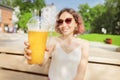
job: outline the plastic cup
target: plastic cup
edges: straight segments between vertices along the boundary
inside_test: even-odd
[[[31,56],[31,60],[28,60],[28,63],[31,64],[42,64],[44,60],[44,56],[46,45],[46,43],[48,35],[48,31],[46,30],[41,30],[39,23],[39,17],[32,17],[34,18],[30,19],[27,25],[28,27],[28,41],[30,45],[29,49],[33,52],[28,56]]]
[[[32,59],[27,61],[29,62],[27,63],[32,64],[42,64],[44,60],[44,56],[45,50],[47,39],[48,33],[50,29],[54,29],[52,28],[55,24],[56,18],[56,9],[54,5],[49,5],[51,6],[47,6],[41,9],[41,16],[37,16],[36,13],[37,12],[35,9],[34,14],[34,16],[29,20],[27,24],[28,28],[28,41],[30,44],[30,49],[32,52],[30,55]]]
[[[44,55],[46,46],[46,44],[48,33],[47,31],[28,31],[28,40],[30,44],[30,49],[32,52],[32,54],[30,55],[32,59],[27,61],[29,62],[27,63],[32,64],[41,64],[42,63],[44,59]]]

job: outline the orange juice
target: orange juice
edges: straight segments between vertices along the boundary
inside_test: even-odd
[[[48,33],[47,31],[28,31],[28,40],[30,44],[30,49],[32,52],[32,54],[30,55],[32,59],[27,62],[30,64],[41,64],[43,62],[44,58],[44,56],[46,44]]]

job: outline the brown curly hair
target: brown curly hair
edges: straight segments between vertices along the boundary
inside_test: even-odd
[[[61,35],[61,32],[59,28],[59,24],[57,24],[57,21],[63,12],[67,12],[71,14],[75,20],[75,21],[77,24],[77,29],[74,30],[74,35],[77,34],[81,34],[85,31],[84,26],[84,24],[82,18],[79,13],[77,13],[74,9],[70,8],[65,8],[61,10],[57,16],[57,18],[55,28],[56,32],[60,33]]]

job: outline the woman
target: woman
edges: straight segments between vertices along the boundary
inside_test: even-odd
[[[60,36],[51,38],[50,43],[52,44],[48,44],[45,55],[44,63],[42,64],[46,63],[49,58],[49,57],[53,57],[52,58],[49,70],[49,79],[52,80],[84,80],[85,76],[85,72],[87,67],[88,61],[88,57],[89,45],[88,41],[81,39],[76,37],[76,35],[83,33],[84,29],[84,27],[83,22],[81,17],[77,12],[70,8],[66,8],[62,10],[61,10],[58,15],[57,17],[55,29],[56,31],[57,32],[61,34]],[[25,53],[26,51],[25,57],[28,59],[32,59],[26,54],[30,54],[32,52],[27,48],[25,48]],[[28,48],[29,46],[28,42],[25,42],[25,44]]]

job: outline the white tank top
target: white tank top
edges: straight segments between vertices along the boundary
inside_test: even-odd
[[[77,72],[77,69],[80,62],[81,56],[81,51],[80,46],[76,48],[76,49],[69,53],[67,53],[61,48],[59,44],[57,44],[55,49],[53,53],[52,54],[52,58],[49,70],[49,74],[48,72],[50,80],[73,80],[74,79]]]

